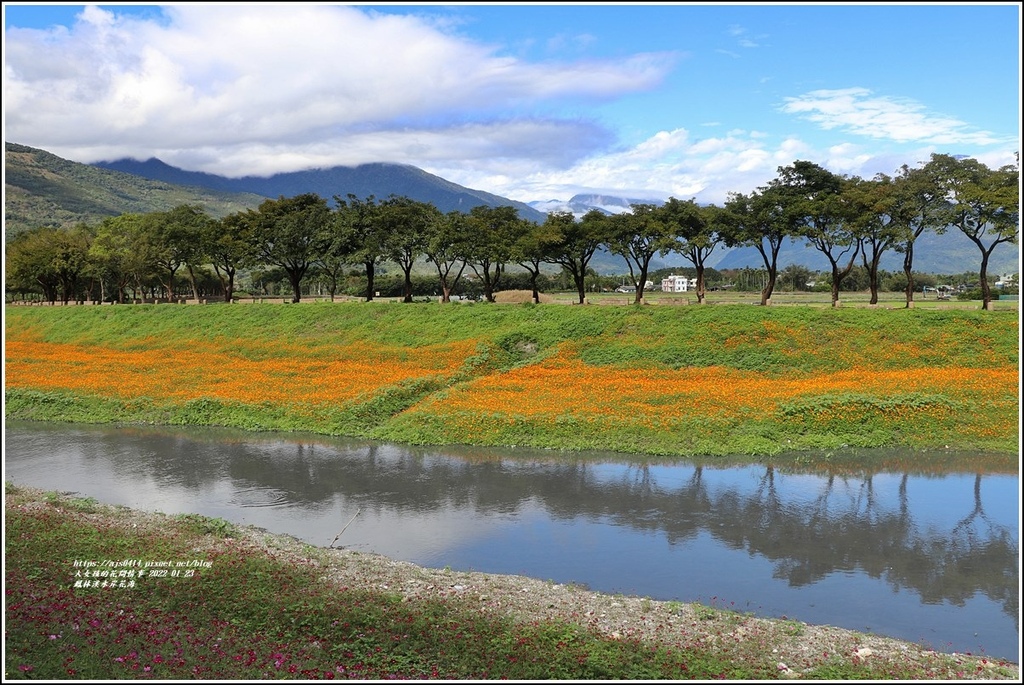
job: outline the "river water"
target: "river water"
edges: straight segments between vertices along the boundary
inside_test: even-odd
[[[225,430],[87,426],[9,421],[5,426],[4,479],[19,485],[78,493],[104,502],[171,514],[196,513],[285,533],[314,544],[375,552],[428,567],[524,575],[561,583],[576,582],[598,591],[690,602],[886,635],[925,644],[939,651],[970,652],[1020,662],[1019,477],[1014,475],[880,473],[850,477],[797,474],[759,466],[719,468],[687,462],[669,463],[611,454],[565,455],[515,449],[423,448],[300,435],[256,434]]]

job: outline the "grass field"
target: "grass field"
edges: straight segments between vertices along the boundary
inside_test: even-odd
[[[746,455],[756,459],[783,453],[857,447],[956,448],[996,454],[1016,471],[1019,448],[1019,319],[1016,302],[1002,301],[988,312],[958,302],[927,302],[908,310],[896,305],[829,307],[827,303],[794,301],[762,308],[740,303],[671,307],[659,292],[644,306],[605,306],[616,300],[605,294],[591,306],[462,303],[322,302],[291,305],[6,307],[6,417],[62,421],[221,425],[257,430],[300,430],[420,444],[518,445],[567,450],[605,449],[654,455]]]

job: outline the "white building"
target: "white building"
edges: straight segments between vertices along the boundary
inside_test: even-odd
[[[670,275],[663,279],[661,285],[662,292],[687,292],[688,290],[696,288],[696,278],[688,279],[684,276],[678,275]]]
[[[1016,283],[1016,274],[1004,274],[993,284],[997,288],[1009,288],[1013,287]]]

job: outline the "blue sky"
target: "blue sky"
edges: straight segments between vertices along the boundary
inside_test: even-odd
[[[379,161],[411,164],[462,185],[526,202],[593,192],[647,199],[679,198],[722,203],[729,192],[750,192],[797,159],[810,160],[841,174],[867,177],[921,164],[933,152],[969,155],[994,168],[1012,162],[1020,144],[1021,9],[1018,3],[809,4],[404,4],[202,3],[98,6],[4,3],[4,140],[41,148],[77,162],[156,157],[181,168],[231,176],[254,175]]]

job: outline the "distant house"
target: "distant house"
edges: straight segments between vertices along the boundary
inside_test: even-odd
[[[689,279],[684,276],[678,275],[670,275],[661,281],[661,288],[663,292],[686,292],[691,289],[696,288],[696,278]]]
[[[1004,274],[993,284],[997,288],[1011,288],[1016,285],[1016,275],[1010,274]]]

